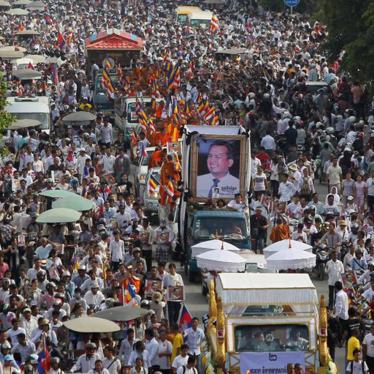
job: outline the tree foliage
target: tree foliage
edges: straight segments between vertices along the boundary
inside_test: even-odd
[[[0,72],[0,134],[1,134],[3,130],[8,128],[14,121],[14,116],[9,113],[5,111],[6,101],[6,97],[7,85],[4,79],[3,80],[3,76]]]
[[[325,46],[329,54],[330,59],[336,59],[342,51],[346,51],[343,58],[343,66],[353,77],[363,81],[372,81],[374,74],[374,2],[371,0],[319,0],[320,9],[319,13],[322,17],[322,21],[327,25],[329,35]]]

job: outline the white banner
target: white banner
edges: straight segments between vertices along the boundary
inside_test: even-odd
[[[245,352],[240,354],[240,368],[241,374],[247,374],[250,369],[250,374],[287,374],[287,366],[290,364],[298,364],[302,367],[305,373],[305,352]]]

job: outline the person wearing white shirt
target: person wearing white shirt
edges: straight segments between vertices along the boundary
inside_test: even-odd
[[[342,341],[343,334],[346,329],[347,323],[349,317],[348,314],[349,302],[347,293],[343,290],[343,286],[342,282],[338,281],[335,284],[336,293],[335,300],[334,313],[337,319],[338,323],[338,341]]]
[[[134,344],[134,348],[131,353],[128,361],[127,366],[133,367],[137,358],[139,357],[142,358],[143,362],[143,366],[147,369],[151,367],[151,359],[150,361],[151,356],[149,352],[145,347],[144,343],[142,341],[138,341]],[[158,346],[157,341],[156,342],[157,347],[153,350],[156,352],[152,355],[156,355]]]
[[[122,362],[126,364],[128,363],[131,353],[132,352],[134,348],[134,344],[139,340],[135,339],[135,334],[134,329],[130,328],[127,331],[127,336],[126,338],[122,340],[119,351],[118,355]]]
[[[283,181],[280,183],[279,187],[278,192],[280,196],[279,201],[282,202],[290,202],[293,196],[296,192],[296,188],[294,184],[290,181],[288,179],[288,175],[284,173],[283,177]]]
[[[125,210],[125,206],[121,204],[119,207],[119,212],[115,215],[115,219],[121,229],[126,229],[129,224],[131,221],[131,215],[127,212]]]
[[[114,239],[111,240],[109,245],[109,249],[111,257],[111,263],[112,271],[116,272],[118,269],[120,263],[124,261],[125,250],[124,245],[124,241],[120,239],[120,234],[118,231],[114,231]]]
[[[252,152],[251,155],[251,161],[250,159],[251,165],[251,172],[252,178],[256,175],[258,166],[261,166],[261,161],[255,156],[255,152]]]
[[[24,329],[26,334],[27,339],[31,339],[33,331],[38,328],[38,324],[36,319],[33,315],[32,317],[31,311],[29,308],[25,308],[22,313],[24,313],[23,314],[20,320],[20,327]]]
[[[329,309],[332,309],[334,304],[335,294],[335,286],[336,282],[340,281],[341,283],[342,279],[342,275],[345,272],[343,262],[337,259],[337,253],[338,252],[334,251],[331,254],[331,258],[326,264],[326,271],[328,276],[329,296]]]
[[[155,337],[154,338],[154,333],[153,329],[149,328],[145,330],[145,348],[149,353],[149,361],[150,367],[157,368],[158,364],[158,343]]]
[[[163,284],[165,289],[168,291],[169,287],[184,286],[184,283],[181,275],[176,272],[176,265],[173,263],[169,263],[169,273],[164,277]],[[167,308],[168,306],[168,311],[169,323],[176,323],[177,321],[182,300],[173,300],[168,297]],[[183,297],[184,300],[184,294]]]
[[[365,298],[367,301],[369,303],[374,300],[374,279],[371,279],[370,283],[370,287],[362,294],[363,298]]]
[[[173,359],[172,366],[173,374],[177,374],[176,373],[179,368],[187,365],[189,354],[188,356],[189,346],[186,344],[182,344],[181,349],[181,353]]]
[[[115,356],[115,352],[113,347],[107,345],[104,349],[104,358],[102,363],[104,368],[108,370],[109,374],[119,374],[119,373],[121,369],[121,363],[119,359]]]
[[[91,290],[86,293],[84,297],[84,299],[89,306],[92,305],[97,309],[100,305],[105,299],[105,298],[101,291],[99,291],[99,285],[98,283],[94,281],[91,285]]]
[[[103,156],[102,158],[103,168],[105,174],[113,174],[114,172],[114,165],[116,158],[115,156],[111,154],[111,152],[110,148],[107,148],[106,152]]]
[[[371,325],[370,332],[371,333],[366,334],[362,343],[363,353],[365,359],[369,368],[369,372],[374,372],[374,325]]]
[[[158,350],[157,351],[158,361],[157,366],[159,366],[159,369],[164,372],[166,370],[170,371],[171,367],[170,359],[172,354],[172,346],[171,342],[166,339],[166,330],[164,329],[160,329],[159,332]]]
[[[100,128],[100,143],[104,145],[110,146],[113,141],[113,135],[112,124],[110,123],[109,122],[107,118],[104,118],[104,122],[102,126]]]
[[[269,134],[271,133],[268,133],[262,138],[261,143],[261,147],[262,147],[267,151],[275,151],[276,147],[276,144],[274,138]]]
[[[177,369],[176,374],[198,374],[198,370],[196,368],[197,360],[195,356],[189,356],[187,361],[187,365],[182,366]]]
[[[81,355],[78,359],[77,361],[70,370],[73,374],[73,372],[87,373],[91,371],[95,368],[96,361],[100,359],[99,355],[96,351],[96,344],[90,342],[86,344],[86,353]]]
[[[192,327],[185,330],[184,334],[184,338],[186,343],[189,347],[189,354],[191,355],[200,356],[201,352],[200,347],[202,342],[204,341],[205,337],[204,333],[202,329],[197,326],[199,326],[199,322],[198,318],[194,317],[192,321]]]

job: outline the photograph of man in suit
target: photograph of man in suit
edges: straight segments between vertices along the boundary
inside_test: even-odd
[[[240,192],[240,179],[230,174],[230,169],[239,165],[234,165],[234,157],[232,147],[230,143],[225,141],[216,140],[210,145],[207,157],[207,168],[210,172],[207,174],[199,175],[197,178],[197,197],[206,197],[210,198],[219,197],[231,197]],[[200,164],[204,157],[199,153],[199,170],[205,169]]]

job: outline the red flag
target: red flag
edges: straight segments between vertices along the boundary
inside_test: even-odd
[[[65,40],[63,36],[60,32],[58,32],[57,43],[58,46],[61,50],[65,45]]]
[[[192,326],[192,317],[187,308],[184,303],[180,309],[178,320],[178,325],[180,329],[184,330]]]

